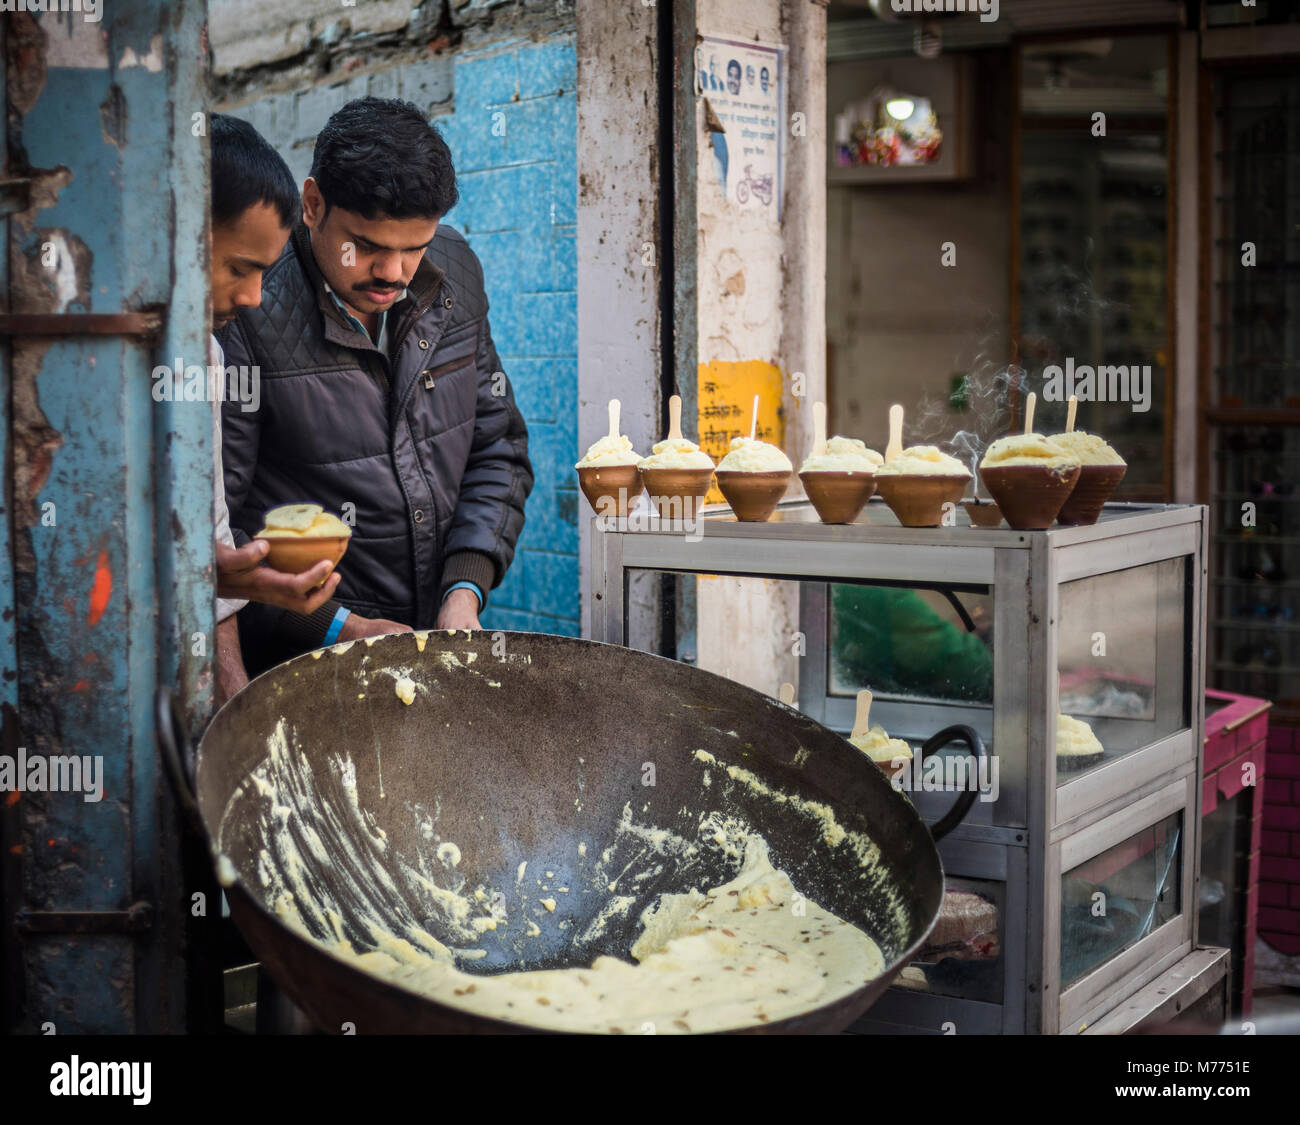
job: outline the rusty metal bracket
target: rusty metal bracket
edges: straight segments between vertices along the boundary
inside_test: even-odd
[[[100,314],[86,313],[38,314],[0,314],[0,337],[48,336],[67,337],[95,335],[146,338],[156,337],[160,333],[164,323],[164,315],[160,309],[140,312]]]
[[[110,911],[41,911],[21,910],[15,915],[14,924],[18,933],[33,934],[141,933],[152,927],[153,904],[139,900],[126,910]]]

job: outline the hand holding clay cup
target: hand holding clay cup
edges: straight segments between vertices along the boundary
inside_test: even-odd
[[[1053,435],[1049,440],[1062,448],[1081,464],[1077,482],[1058,514],[1057,521],[1064,525],[1090,525],[1096,523],[1106,503],[1126,474],[1126,462],[1114,449],[1099,436],[1082,431],[1072,431]]]
[[[641,459],[627,436],[618,433],[620,401],[614,398],[609,404],[610,432],[591,445],[575,467],[579,475],[580,487],[597,516],[625,518],[642,492],[642,484],[638,463]]]
[[[697,444],[684,437],[680,429],[681,399],[675,395],[670,398],[670,429],[666,439],[654,445],[651,455],[641,460],[638,465],[646,488],[661,519],[692,520],[696,517],[712,482],[714,462]]]
[[[1001,438],[990,445],[979,467],[981,478],[1010,527],[1020,530],[1045,529],[1054,521],[1078,479],[1080,466],[1077,460],[1063,448],[1039,434],[1028,433]]]
[[[971,479],[971,474],[960,461],[943,453],[935,446],[922,445],[908,448],[876,469],[876,488],[904,527],[937,527],[942,522],[946,505],[959,503]]]
[[[325,512],[322,505],[303,503],[277,507],[266,511],[263,528],[253,537],[267,540],[268,546],[266,561],[273,569],[289,574],[302,574],[323,560],[337,564],[346,551],[351,535],[351,528],[335,515]]]
[[[733,439],[728,454],[717,466],[716,475],[719,487],[738,520],[744,522],[764,522],[769,519],[786,490],[793,468],[791,461],[779,448],[772,444],[741,436]]]
[[[812,451],[799,468],[799,477],[810,500],[822,521],[828,524],[846,524],[854,522],[875,490],[875,470],[883,461],[883,457],[860,440],[839,436],[825,440],[825,404],[814,403],[814,442]]]

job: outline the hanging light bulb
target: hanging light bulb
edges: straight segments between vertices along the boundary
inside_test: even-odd
[[[886,111],[897,121],[904,121],[911,117],[915,109],[915,102],[910,98],[900,95],[888,99],[885,104]]]

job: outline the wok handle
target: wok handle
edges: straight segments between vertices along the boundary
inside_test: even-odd
[[[924,743],[920,752],[922,757],[954,741],[965,742],[976,761],[976,771],[987,759],[987,751],[979,734],[971,727],[964,725],[953,725],[938,732]],[[962,821],[978,797],[978,787],[967,787],[960,794],[948,812],[930,828],[931,835],[936,842],[946,835]]]
[[[156,739],[174,795],[185,816],[200,835],[205,835],[201,815],[193,790],[194,752],[186,732],[183,715],[170,687],[164,684],[158,687],[155,698]]]

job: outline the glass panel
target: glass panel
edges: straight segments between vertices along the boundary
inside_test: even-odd
[[[1211,647],[1209,680],[1216,688],[1283,701],[1300,697],[1300,617],[1300,586],[1296,569],[1300,562],[1300,499],[1295,478],[1300,466],[1300,430],[1280,427],[1238,426],[1216,429],[1214,459],[1211,467],[1214,491],[1211,504],[1211,555],[1215,575],[1209,598]]]
[[[1060,972],[1063,990],[1180,914],[1182,812],[1178,811],[1070,870],[1062,876]]]
[[[1046,434],[1064,428],[1066,401],[1072,389],[1079,396],[1077,427],[1103,435],[1125,458],[1129,468],[1115,499],[1165,499],[1165,388],[1170,343],[1167,318],[1168,222],[1167,92],[1169,41],[1164,35],[1030,43],[1021,48],[1020,323],[1021,362],[1039,399],[1038,428]],[[1105,141],[1095,135],[1098,113],[1105,115]]]
[[[1001,1004],[1004,996],[1001,921],[1005,905],[1005,883],[948,876],[939,918],[925,945],[896,981],[896,986],[941,995]]]
[[[1300,86],[1293,74],[1226,76],[1215,83],[1215,157],[1213,165],[1214,279],[1212,294],[1214,332],[1213,405],[1227,409],[1300,407],[1300,328],[1296,327],[1300,300],[1300,193],[1295,190],[1300,173]]]
[[[1063,784],[1118,757],[1148,745],[1189,726],[1189,656],[1185,637],[1188,591],[1187,560],[1178,558],[1061,584],[1058,641],[1059,707],[1062,715],[1057,742],[1057,784]]]
[[[866,687],[878,696],[992,703],[993,678],[992,596],[986,592],[961,592],[890,585],[831,585],[829,684],[832,695],[850,695]]]
[[[1247,787],[1231,798],[1221,799],[1215,810],[1202,818],[1201,825],[1201,870],[1198,902],[1199,940],[1201,944],[1231,949],[1232,1005],[1234,1014],[1240,1015],[1244,981],[1245,943],[1251,826],[1251,790]]]

